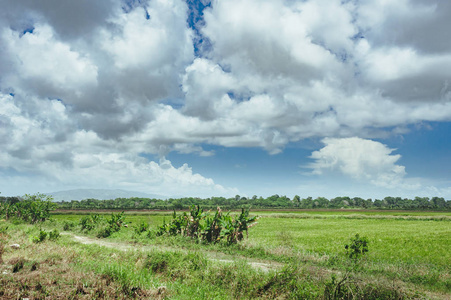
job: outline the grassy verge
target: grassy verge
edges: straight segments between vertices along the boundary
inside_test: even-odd
[[[31,242],[29,237],[39,233],[39,228],[27,226],[13,227],[6,240],[7,245],[12,240],[20,242],[22,248],[7,250],[3,255],[2,272],[0,294],[3,299],[28,298],[36,299],[51,298],[82,299],[113,299],[141,298],[196,299],[316,299],[324,297],[326,284],[333,285],[322,272],[298,264],[287,266],[277,271],[264,272],[249,266],[246,261],[240,260],[230,263],[209,260],[199,253],[188,251],[122,251],[94,245],[84,245],[74,242],[66,235],[55,241]],[[354,288],[356,293],[361,290],[365,293],[376,291],[372,286],[359,280],[359,288]],[[384,292],[396,296],[405,296],[405,292],[393,288]]]
[[[181,237],[157,237],[151,233],[168,215],[126,215],[125,224],[129,224],[105,239],[95,238],[98,232],[106,224],[101,222],[90,231],[80,229],[80,215],[56,215],[52,221],[36,226],[10,222],[0,222],[0,276],[0,299],[14,299],[27,297],[33,299],[69,298],[74,299],[160,298],[171,299],[427,299],[445,299],[451,296],[451,285],[449,263],[449,220],[434,221],[425,219],[407,220],[392,218],[337,218],[332,215],[326,218],[283,218],[267,214],[250,232],[249,238],[240,244],[229,246],[223,244],[207,245]],[[357,265],[344,256],[344,245],[356,231],[370,239],[369,252]],[[63,235],[54,240],[45,239],[41,242],[33,242],[33,237],[39,236],[40,232],[64,231],[65,227],[72,235]],[[73,235],[88,236],[94,241],[108,241],[110,246],[86,245],[73,241]],[[251,263],[258,262],[278,262],[277,268],[261,268]],[[144,221],[150,228],[140,232],[134,230]],[[21,244],[20,249],[14,249],[9,246],[14,243]],[[396,252],[396,242],[402,251]]]
[[[343,246],[356,232],[368,237],[370,241],[370,250],[365,261],[363,271],[369,276],[382,276],[391,280],[396,280],[406,283],[412,283],[421,288],[430,291],[449,292],[451,288],[450,267],[451,255],[449,251],[451,247],[451,226],[448,218],[429,219],[425,212],[402,212],[403,218],[393,217],[400,212],[395,212],[391,215],[385,211],[378,215],[368,211],[369,218],[355,218],[355,212],[327,211],[325,212],[308,212],[309,218],[296,218],[288,217],[280,218],[280,213],[270,214],[266,211],[256,227],[251,228],[249,238],[242,243],[230,247],[221,244],[206,246],[193,241],[178,237],[157,237],[147,234],[162,223],[164,219],[168,220],[168,216],[155,214],[150,215],[136,214],[127,215],[128,228],[110,236],[110,240],[156,245],[194,251],[204,251],[224,253],[230,255],[275,261],[290,264],[296,261],[319,267],[344,270],[341,254],[344,250]],[[143,222],[150,225],[150,231],[139,234],[134,233],[133,227]],[[65,216],[60,215],[56,218],[63,221]]]

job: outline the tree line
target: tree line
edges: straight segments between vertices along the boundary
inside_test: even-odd
[[[166,200],[136,197],[128,198],[118,198],[109,200],[87,199],[55,202],[58,209],[81,209],[85,210],[98,209],[108,209],[112,210],[131,209],[179,210],[186,209],[193,205],[199,205],[207,209],[215,209],[219,206],[224,209],[238,209],[251,207],[254,209],[339,209],[343,208],[370,209],[423,210],[451,210],[451,200],[446,200],[442,197],[416,197],[412,199],[397,197],[386,197],[382,199],[365,199],[358,197],[337,197],[330,199],[323,197],[314,198],[310,197],[302,198],[297,195],[291,199],[286,196],[280,196],[276,194],[265,198],[256,196],[250,197],[237,196],[228,198],[224,197],[199,198],[195,197],[171,198]],[[0,204],[15,203],[23,200],[22,197],[0,197]]]

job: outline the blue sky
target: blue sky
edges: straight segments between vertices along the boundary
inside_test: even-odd
[[[290,195],[301,194],[298,186],[305,182],[319,181],[316,175],[306,174],[304,167],[311,162],[310,156],[311,152],[321,147],[320,141],[305,141],[288,144],[281,154],[272,155],[261,149],[247,148],[228,148],[206,146],[206,149],[214,151],[215,155],[207,157],[202,157],[192,154],[182,154],[174,152],[168,156],[174,166],[180,166],[188,160],[192,167],[205,176],[217,179],[227,185],[236,186],[247,195],[275,194]],[[451,123],[432,123],[411,128],[409,133],[398,135],[385,139],[376,139],[380,142],[386,144],[395,149],[395,153],[402,154],[399,163],[406,166],[407,178],[422,178],[442,182],[446,185],[451,167],[450,153],[451,143],[449,136],[451,129]],[[364,192],[357,188],[353,188],[346,195],[352,196],[356,195],[369,198],[382,197],[390,193],[385,190],[381,193],[376,191]],[[416,190],[411,193],[404,191],[400,193],[396,190],[397,195],[408,197],[419,195],[430,195],[429,191]],[[334,197],[338,194],[333,190],[312,190],[312,195]],[[345,185],[360,185],[361,182],[346,182]],[[336,182],[335,178],[328,178],[329,182]]]
[[[371,0],[363,2],[331,0],[288,1],[276,0],[180,1],[61,1],[62,5],[7,0],[0,14],[0,190],[3,196],[84,188],[121,189],[171,196],[268,196],[274,194],[293,196],[359,196],[364,198],[431,196],[451,197],[451,138],[451,43],[450,22],[451,5],[443,1],[410,0],[398,2]]]

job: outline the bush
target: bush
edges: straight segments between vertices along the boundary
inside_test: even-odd
[[[42,230],[41,229],[38,236],[34,236],[32,240],[34,243],[38,243],[42,242],[46,239],[48,234],[47,233],[46,231]]]
[[[104,226],[106,227],[101,228],[96,235],[97,238],[105,238],[109,237],[112,233],[111,228],[108,226]]]
[[[150,269],[153,273],[164,274],[174,278],[183,278],[185,279],[193,276],[198,271],[205,272],[209,261],[201,254],[197,253],[187,253],[187,254],[175,251],[176,252],[169,252],[152,251],[148,255],[143,268]]]
[[[148,230],[146,236],[146,237],[150,239],[154,239],[157,235],[155,231],[152,230]]]
[[[134,230],[136,235],[140,235],[141,233],[146,232],[149,228],[149,224],[148,224],[143,221],[141,221],[138,225],[134,227]]]
[[[366,283],[357,279],[344,278],[338,281],[336,276],[332,274],[331,280],[326,283],[324,294],[324,299],[328,300],[343,299],[413,299],[418,297],[412,297],[405,292],[400,288],[396,286],[390,285]]]
[[[360,237],[357,233],[354,238],[351,238],[351,242],[348,246],[348,244],[345,245],[346,253],[347,256],[352,259],[357,260],[363,256],[364,254],[368,252],[368,246],[369,242],[367,238],[365,237]]]
[[[125,221],[125,219],[124,212],[123,212],[116,214],[112,213],[111,216],[111,218],[107,220],[107,222],[112,232],[116,232],[120,230],[123,225]]]
[[[5,234],[5,236],[9,227],[7,226],[0,226],[0,235],[1,235]]]
[[[120,231],[121,227],[124,225],[125,219],[124,212],[119,213],[121,214],[116,214],[112,213],[110,219],[106,220],[106,221],[108,225],[99,230],[99,231],[96,236],[99,238],[104,238],[109,237],[112,233]]]
[[[63,229],[64,231],[68,231],[72,230],[75,226],[76,224],[74,222],[68,221],[64,221],[63,224]]]
[[[48,233],[48,236],[49,240],[56,241],[60,236],[60,232],[56,229],[54,229],[54,230]]]
[[[326,282],[324,293],[324,299],[379,299],[378,297],[374,298],[368,298],[368,294],[377,295],[378,291],[362,285],[359,280],[355,279],[352,273],[356,271],[359,265],[360,258],[368,252],[368,239],[365,237],[361,237],[358,233],[352,238],[350,239],[351,243],[345,245],[346,257],[351,260],[351,265],[348,265],[345,273],[340,280],[336,275],[332,273],[330,281]],[[386,290],[384,293],[396,292],[397,291]],[[392,299],[398,299],[397,297]]]
[[[15,273],[19,272],[24,267],[25,259],[21,258],[19,258],[15,263],[14,261],[12,272]]]
[[[93,214],[95,215],[90,215],[82,217],[80,220],[81,231],[82,230],[86,231],[88,232],[92,230],[101,222],[101,217],[97,214]]]

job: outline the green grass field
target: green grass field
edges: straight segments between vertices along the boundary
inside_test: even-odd
[[[184,237],[156,236],[152,233],[162,222],[171,220],[171,212],[125,212],[127,226],[105,239],[96,238],[97,228],[88,232],[80,230],[79,221],[86,213],[81,214],[76,212],[53,213],[52,220],[42,224],[42,229],[49,231],[55,228],[62,232],[69,222],[73,227],[54,242],[32,243],[31,238],[39,233],[38,226],[6,222],[0,223],[0,228],[8,226],[8,234],[4,245],[17,241],[25,245],[23,249],[14,251],[5,246],[3,260],[15,262],[21,255],[30,266],[33,262],[64,261],[73,274],[90,273],[91,282],[86,282],[85,295],[94,295],[96,289],[105,289],[104,298],[131,297],[143,298],[148,296],[172,299],[275,299],[333,299],[331,291],[337,291],[338,282],[343,279],[343,288],[361,293],[365,298],[394,299],[446,299],[451,297],[451,213],[437,212],[337,211],[256,211],[251,213],[261,216],[257,225],[249,229],[249,238],[236,245],[228,246],[224,244],[205,245]],[[344,247],[356,233],[369,239],[369,252],[356,264],[346,257]],[[150,230],[137,235],[134,229],[141,221],[150,224]],[[79,282],[67,283],[67,289],[75,290],[74,299],[82,295],[76,293]],[[24,277],[15,287],[22,285],[27,273],[23,272]],[[14,280],[9,282],[10,289],[14,287]],[[111,214],[100,214],[105,219]],[[85,244],[78,242],[85,237]]]

